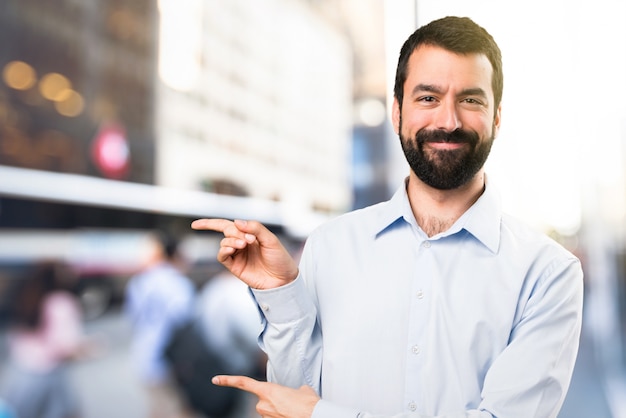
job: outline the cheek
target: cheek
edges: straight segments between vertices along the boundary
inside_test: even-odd
[[[463,129],[476,132],[480,138],[491,138],[493,134],[497,132],[496,129],[493,118],[486,115],[478,117],[475,115],[468,115],[468,117],[462,118],[461,121],[462,127]]]
[[[401,133],[404,137],[410,138],[414,138],[417,132],[422,129],[428,126],[428,121],[424,114],[415,112],[411,114],[405,113],[401,119],[400,123]]]

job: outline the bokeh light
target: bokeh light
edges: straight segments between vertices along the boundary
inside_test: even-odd
[[[32,66],[22,61],[12,61],[5,65],[3,72],[3,79],[7,86],[17,90],[29,90],[36,82],[36,73]]]
[[[84,100],[82,96],[77,92],[70,89],[66,89],[59,93],[57,97],[58,99],[55,103],[55,108],[61,115],[69,117],[73,117],[77,116],[83,112],[84,106]]]
[[[51,101],[63,101],[68,94],[68,90],[71,89],[71,83],[66,77],[58,73],[48,73],[41,78],[39,85],[39,89],[42,96]]]

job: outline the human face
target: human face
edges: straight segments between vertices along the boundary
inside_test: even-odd
[[[402,106],[394,100],[393,115],[394,128],[399,135],[404,152],[411,169],[419,179],[431,187],[442,190],[456,189],[470,182],[482,168],[488,156],[500,125],[500,108],[495,109],[491,83],[492,67],[486,56],[479,54],[459,55],[435,46],[423,45],[413,52],[409,60],[407,79],[404,86],[404,97]]]

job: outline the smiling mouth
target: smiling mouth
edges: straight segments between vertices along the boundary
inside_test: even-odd
[[[424,144],[431,148],[438,150],[453,150],[461,148],[467,146],[468,144],[464,142],[438,142],[428,141]]]

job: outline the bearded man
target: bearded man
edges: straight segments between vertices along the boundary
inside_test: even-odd
[[[224,234],[217,259],[251,288],[263,316],[262,347],[268,355],[268,383],[239,376],[218,376],[214,383],[233,386],[255,393],[260,398],[256,408],[263,417],[369,418],[380,417],[444,418],[471,417],[556,417],[566,395],[576,359],[582,320],[582,270],[578,259],[555,242],[502,212],[497,191],[487,180],[483,167],[500,127],[503,80],[500,50],[489,33],[468,18],[447,17],[418,28],[406,41],[401,50],[396,75],[392,119],[410,168],[408,176],[391,200],[343,215],[318,228],[307,240],[298,267],[275,236],[256,221],[209,219],[194,221],[192,228],[216,230]]]

